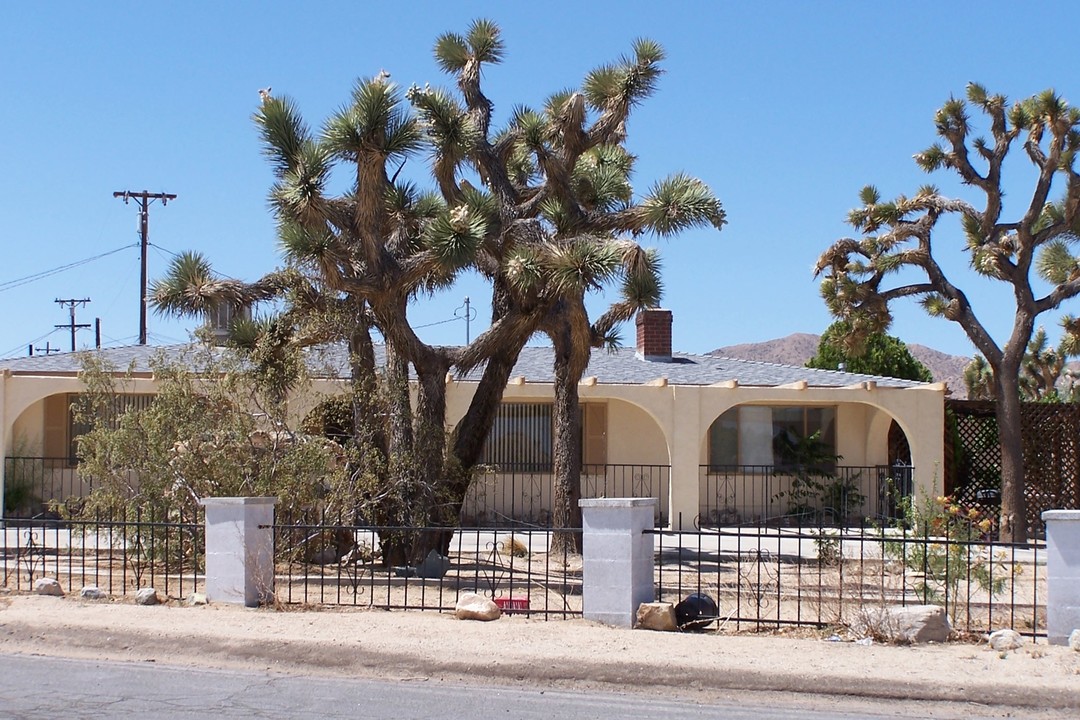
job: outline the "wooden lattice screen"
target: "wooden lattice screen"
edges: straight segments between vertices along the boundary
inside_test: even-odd
[[[1025,489],[1029,532],[1039,535],[1044,531],[1040,513],[1048,509],[1080,509],[1080,404],[1022,403],[1022,435],[1025,470]],[[1000,502],[1000,481],[1001,461],[994,402],[949,400],[946,407],[950,417],[947,426],[946,451],[945,490],[966,505],[987,506]]]

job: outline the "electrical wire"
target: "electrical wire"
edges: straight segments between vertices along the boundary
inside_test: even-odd
[[[34,274],[0,283],[0,292],[2,292],[16,288],[89,263],[128,249],[139,246],[137,242],[107,252]]]
[[[21,343],[17,346],[1,354],[0,358],[5,359],[10,359],[18,356],[12,355],[30,346],[33,345],[65,328],[57,328],[26,343]]]

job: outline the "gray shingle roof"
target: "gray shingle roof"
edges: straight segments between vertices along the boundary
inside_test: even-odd
[[[707,385],[733,380],[744,386],[772,387],[804,380],[812,387],[841,387],[873,379],[881,387],[916,387],[926,383],[844,372],[823,370],[706,355],[674,354],[671,362],[647,361],[637,358],[633,348],[624,348],[612,353],[595,349],[585,376],[596,376],[598,384],[640,384],[665,377],[671,385]],[[164,347],[134,346],[104,349],[101,354],[115,367],[122,370],[132,366],[136,372],[150,372],[150,359],[159,354],[171,360],[195,357],[207,351],[204,347],[185,344]],[[81,369],[81,352],[0,360],[0,369],[22,374],[75,374]],[[552,349],[548,347],[525,347],[521,353],[511,377],[524,376],[529,383],[553,383]],[[317,376],[346,377],[349,370],[345,346],[333,345],[308,351],[309,365]],[[477,381],[480,376],[480,369],[465,376],[464,381]]]

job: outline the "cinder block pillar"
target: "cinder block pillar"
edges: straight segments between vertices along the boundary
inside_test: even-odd
[[[243,605],[253,607],[272,599],[274,580],[274,558],[273,535],[274,506],[279,500],[273,497],[220,497],[200,500],[205,509],[206,593],[208,601]]]
[[[621,627],[633,627],[638,605],[654,600],[654,543],[652,534],[644,531],[653,529],[656,498],[601,498],[579,500],[583,519],[583,614],[585,618]]]
[[[1080,510],[1052,510],[1041,513],[1046,529],[1047,553],[1047,630],[1048,640],[1051,644],[1066,645],[1073,630],[1080,629]]]

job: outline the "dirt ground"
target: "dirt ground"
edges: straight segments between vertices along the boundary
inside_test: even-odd
[[[838,702],[861,702],[881,713],[884,699],[889,713],[941,717],[1075,717],[1080,704],[1080,652],[1042,642],[1001,654],[982,644],[955,643],[906,647],[831,641],[821,636],[686,634],[617,629],[582,620],[546,621],[507,616],[490,623],[470,622],[433,612],[340,611],[248,609],[221,605],[189,607],[176,601],[148,608],[127,600],[90,601],[13,594],[0,599],[0,652],[228,668],[239,667],[298,674],[370,676],[418,681],[472,682],[601,688],[703,699],[737,696],[748,691],[775,694],[785,702],[804,702],[823,710]]]

